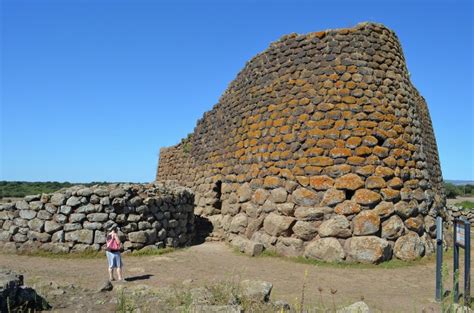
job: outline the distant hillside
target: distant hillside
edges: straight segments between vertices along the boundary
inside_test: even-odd
[[[13,181],[0,181],[0,199],[6,197],[23,197],[27,195],[39,194],[44,193],[51,193],[63,188],[72,186],[78,184],[66,182],[35,182]],[[91,182],[91,183],[80,184],[88,186],[99,184],[110,184],[106,182]]]
[[[454,185],[474,185],[474,181],[470,180],[450,180],[447,179],[443,180],[447,183],[450,183]]]

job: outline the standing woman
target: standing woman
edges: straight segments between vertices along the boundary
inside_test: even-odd
[[[114,281],[113,269],[116,269],[118,280],[121,281],[123,280],[122,275],[122,269],[123,263],[122,263],[120,251],[121,247],[121,243],[119,238],[117,234],[117,226],[111,227],[107,236],[106,244],[107,248],[106,252],[108,263],[109,280]]]

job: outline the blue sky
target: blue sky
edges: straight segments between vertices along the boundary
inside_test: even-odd
[[[373,21],[385,24],[396,32],[402,44],[413,83],[427,100],[433,122],[445,179],[474,180],[473,43],[473,5],[469,1],[196,1],[45,0],[2,0],[1,5],[1,127],[0,180],[44,181],[49,180],[78,182],[101,181],[124,181],[145,182],[154,180],[159,147],[172,145],[192,131],[198,118],[215,104],[228,85],[251,57],[266,49],[271,42],[288,33],[304,33],[332,28],[350,27],[362,21]]]

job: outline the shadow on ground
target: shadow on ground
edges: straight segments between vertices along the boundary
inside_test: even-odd
[[[125,278],[124,280],[128,282],[136,281],[141,280],[147,280],[154,276],[155,275],[146,274],[144,275],[134,276]]]

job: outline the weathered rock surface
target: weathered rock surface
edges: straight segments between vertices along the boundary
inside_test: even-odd
[[[423,256],[425,248],[418,234],[413,232],[409,232],[409,233],[397,239],[395,243],[394,250],[394,256],[402,260],[408,261],[416,259]]]
[[[147,245],[166,245],[175,247],[190,244],[194,236],[194,196],[190,190],[172,183],[160,184],[136,185],[125,184],[86,188],[82,186],[76,186],[50,194],[28,196],[23,200],[7,205],[0,206],[0,242],[6,243],[10,252],[31,252],[39,249],[56,253],[66,253],[70,251],[98,250],[105,245],[107,231],[111,226],[120,225],[120,235],[123,241],[123,246],[126,250],[139,249]],[[236,232],[245,231],[247,226],[245,213],[236,216],[233,226]],[[113,198],[114,204],[109,197]]]
[[[271,283],[265,281],[249,280],[243,280],[240,285],[242,294],[243,295],[249,298],[254,299],[261,302],[266,302],[269,300],[270,296],[273,286]]]
[[[359,237],[353,237],[348,240],[346,251],[351,260],[358,262],[365,263],[379,263],[386,260],[390,259],[392,252],[391,247],[387,241],[378,237],[374,236],[361,236]]]
[[[320,238],[322,239],[317,239],[309,243],[305,250],[304,256],[307,258],[320,260],[328,262],[342,262],[345,258],[345,253],[343,248],[338,240],[334,238]]]

